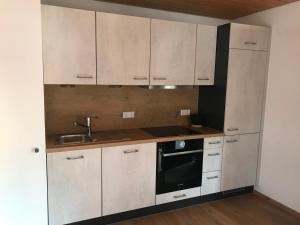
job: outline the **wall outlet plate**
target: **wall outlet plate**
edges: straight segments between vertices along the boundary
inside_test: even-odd
[[[135,118],[135,112],[133,111],[129,112],[123,112],[122,118],[125,119],[131,119]]]
[[[191,110],[189,109],[181,109],[180,112],[180,116],[189,116],[191,114]]]

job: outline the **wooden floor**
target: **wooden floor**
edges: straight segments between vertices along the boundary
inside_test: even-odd
[[[300,225],[300,217],[299,217],[284,210],[264,199],[254,194],[248,194],[246,195],[239,196],[205,204],[195,206],[187,208],[166,212],[145,217],[114,224],[115,225]]]

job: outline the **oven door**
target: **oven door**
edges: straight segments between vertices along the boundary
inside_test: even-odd
[[[164,154],[162,150],[159,150],[157,157],[157,175],[156,194],[161,194],[175,191],[180,190],[192,188],[201,186],[202,180],[202,172],[203,154],[203,150],[198,150],[186,151],[171,153],[166,153]]]

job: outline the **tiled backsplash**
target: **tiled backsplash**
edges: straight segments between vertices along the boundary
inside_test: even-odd
[[[180,109],[190,109],[192,113],[196,113],[198,109],[198,88],[169,90],[158,90],[160,89],[151,90],[135,86],[112,87],[104,86],[86,86],[62,87],[55,85],[45,85],[45,92],[46,129],[47,134],[58,134],[82,132],[85,128],[79,128],[73,125],[73,122],[77,120],[79,116],[90,116],[97,117],[92,120],[93,131],[104,130],[125,129],[134,128],[177,125],[189,125],[189,116],[180,116]],[[135,112],[135,119],[122,119],[123,112]]]

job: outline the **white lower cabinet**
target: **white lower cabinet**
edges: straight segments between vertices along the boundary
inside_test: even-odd
[[[102,175],[103,187],[103,215],[108,215],[141,208],[155,205],[156,159],[156,143],[152,143],[148,144],[144,144],[115,147],[102,148],[103,171]]]
[[[204,150],[203,159],[203,172],[208,172],[217,171],[221,170],[222,156],[222,148],[218,148],[214,149],[206,149]]]
[[[177,201],[186,199],[195,197],[199,197],[201,195],[201,191],[200,187],[196,187],[196,188],[187,189],[173,192],[166,193],[164,194],[156,195],[156,205],[164,204],[165,203]]]
[[[226,136],[224,140],[223,156],[222,167],[222,182],[221,187],[222,191],[225,191],[245,187],[254,185],[256,180],[257,167],[258,163],[259,139],[259,133],[255,134],[250,134],[230,136]]]
[[[49,225],[59,225],[66,224],[89,219],[99,217],[101,216],[101,149],[90,149],[92,150],[71,151],[65,152],[50,153],[47,155],[48,179]]]
[[[215,171],[213,172],[203,173],[202,178],[201,195],[206,195],[220,192],[221,173],[221,172],[222,171]]]

